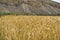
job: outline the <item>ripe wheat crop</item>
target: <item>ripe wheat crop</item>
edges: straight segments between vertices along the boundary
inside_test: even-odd
[[[11,15],[7,16],[1,16],[0,19],[0,40],[60,40],[60,17],[56,16],[14,16]]]

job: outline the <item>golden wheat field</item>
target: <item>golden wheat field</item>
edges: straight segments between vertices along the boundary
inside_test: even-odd
[[[15,16],[10,15],[6,16],[1,16],[0,19],[0,40],[60,40],[60,17],[58,16]]]

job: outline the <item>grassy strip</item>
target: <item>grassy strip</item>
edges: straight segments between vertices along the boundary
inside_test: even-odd
[[[60,40],[60,17],[54,16],[15,16],[9,15],[11,16],[7,15],[9,16],[2,16],[0,19],[3,19],[1,20],[0,21],[0,27],[1,31],[0,29],[1,33],[0,31],[1,35],[0,38],[1,36],[1,40],[56,40]],[[1,25],[1,23],[2,23],[2,24]],[[2,32],[2,30],[3,30],[3,31]],[[5,39],[3,39],[3,38],[4,38]]]

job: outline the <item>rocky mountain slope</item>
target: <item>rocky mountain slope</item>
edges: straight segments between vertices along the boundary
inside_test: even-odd
[[[34,14],[39,15],[60,15],[60,4],[52,1],[50,0],[0,0],[0,10],[4,10],[6,12],[15,12],[19,14],[22,13],[26,13],[36,15]]]

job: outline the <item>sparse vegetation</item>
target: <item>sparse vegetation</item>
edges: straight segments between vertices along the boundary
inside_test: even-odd
[[[42,14],[45,15],[43,14],[49,15],[47,14],[51,15],[49,14],[53,15],[51,14],[55,15],[60,14],[60,3],[57,3],[50,0],[0,0],[0,10],[3,10],[1,9],[6,10],[10,12],[15,12],[20,13],[18,12],[22,13],[23,11],[24,15],[26,13],[28,15],[27,13],[32,13],[33,14],[34,12],[34,16],[36,13],[38,15]]]
[[[0,40],[60,40],[60,17],[58,16],[15,16],[10,15],[6,16],[1,16],[0,19]]]

